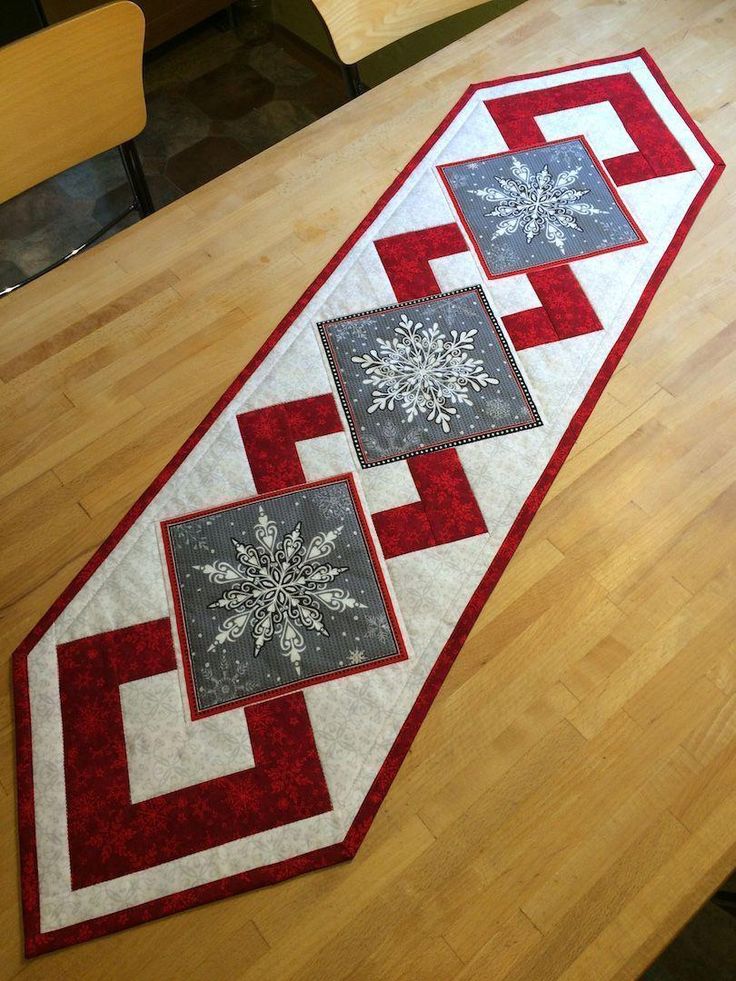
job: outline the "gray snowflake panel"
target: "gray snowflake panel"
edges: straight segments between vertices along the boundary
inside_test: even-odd
[[[344,673],[377,666],[406,656],[387,601],[348,479],[341,479],[162,523],[183,657],[189,662],[188,683],[197,713],[236,703],[257,701],[282,689],[291,690]]]
[[[643,237],[619,202],[581,138],[575,138],[541,146],[440,166],[440,172],[489,276],[500,276],[641,243]]]
[[[538,411],[480,287],[476,286],[324,322],[318,326],[361,465],[369,467],[438,449],[540,426]]]

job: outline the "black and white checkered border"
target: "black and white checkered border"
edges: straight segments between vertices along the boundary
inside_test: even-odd
[[[537,428],[543,425],[539,412],[517,364],[510,346],[488,302],[482,284],[474,285],[434,294],[320,321],[316,324],[335,384],[360,465],[364,469],[380,466],[413,457],[500,436]],[[337,365],[331,351],[325,328],[333,324],[342,323],[383,312],[408,308],[427,302],[470,293],[476,293],[507,357],[514,375],[528,402],[534,422],[445,441],[435,446],[422,448],[395,455],[385,460],[371,461],[365,459],[354,424],[347,395],[343,387]]]

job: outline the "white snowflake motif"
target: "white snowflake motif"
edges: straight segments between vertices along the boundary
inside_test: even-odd
[[[228,586],[221,598],[210,604],[210,608],[221,608],[229,613],[209,650],[215,649],[217,645],[237,641],[248,629],[254,642],[254,656],[258,656],[264,645],[276,636],[282,654],[288,658],[300,677],[302,655],[306,647],[304,630],[314,631],[328,637],[321,608],[337,612],[364,606],[345,590],[331,584],[348,568],[335,567],[326,560],[333,552],[343,527],[314,535],[309,544],[305,544],[299,523],[279,541],[277,525],[259,505],[259,515],[254,530],[257,545],[232,540],[237,559],[234,564],[223,560],[195,568],[204,573],[212,583]]]
[[[496,421],[502,421],[510,418],[513,414],[512,407],[502,398],[490,398],[484,406],[484,411],[487,416]]]
[[[368,410],[369,414],[379,410],[392,411],[397,403],[404,409],[408,423],[420,414],[440,426],[446,434],[450,431],[451,418],[457,414],[457,404],[473,405],[468,393],[471,388],[476,392],[490,384],[499,384],[499,380],[488,375],[482,361],[470,356],[474,349],[475,329],[459,331],[450,330],[450,340],[440,331],[437,323],[426,329],[419,320],[415,323],[402,313],[399,324],[394,329],[394,337],[389,340],[377,338],[378,350],[351,358],[368,374],[363,383],[373,386],[373,401]]]
[[[387,620],[382,616],[374,614],[368,614],[365,619],[367,635],[369,639],[382,639],[390,634],[390,628]]]
[[[473,189],[469,192],[497,205],[484,216],[502,218],[493,235],[493,239],[523,230],[528,244],[543,231],[547,241],[564,254],[566,239],[565,229],[583,230],[576,220],[576,216],[606,213],[592,204],[579,200],[590,192],[589,188],[573,188],[580,172],[580,167],[562,171],[554,178],[546,165],[535,174],[517,158],[513,157],[512,178],[496,176],[500,188],[491,187]]]
[[[366,658],[365,652],[359,649],[350,650],[348,654],[348,663],[352,666],[356,666],[365,662]]]
[[[356,341],[363,341],[367,340],[367,328],[366,324],[359,322],[349,321],[337,325],[333,330],[333,335],[336,340],[343,341],[349,340]]]
[[[341,487],[332,485],[322,488],[313,493],[312,500],[314,505],[324,519],[333,520],[339,520],[344,518],[352,512],[352,504]]]
[[[176,526],[176,532],[179,542],[183,545],[188,546],[194,549],[208,549],[209,545],[207,540],[205,526],[209,526],[212,522],[203,520],[193,521]]]

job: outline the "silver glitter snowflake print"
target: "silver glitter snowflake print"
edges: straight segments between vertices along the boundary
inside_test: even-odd
[[[542,424],[531,394],[481,286],[469,287],[320,322],[317,328],[344,412],[358,461],[364,469],[448,447],[533,428]],[[485,410],[490,400],[500,407],[493,416]]]
[[[183,544],[188,545],[192,548],[206,550],[208,546],[205,529],[206,523],[203,518],[202,521],[192,522],[188,525],[183,526],[178,529],[178,534]]]
[[[392,612],[392,605],[371,529],[354,478],[345,475],[163,521],[162,536],[183,679],[194,719],[227,707],[257,703],[263,699],[404,659],[408,655]]]
[[[488,374],[482,360],[472,357],[477,329],[441,331],[436,321],[429,327],[402,314],[391,338],[376,338],[377,347],[364,354],[352,357],[352,361],[363,369],[366,375],[364,384],[372,386],[372,402],[367,412],[392,411],[398,406],[405,413],[407,422],[411,423],[420,414],[448,434],[459,404],[472,405],[471,390],[477,392],[489,385],[499,385],[499,379]]]
[[[458,215],[485,272],[491,278],[515,274],[640,244],[645,240],[606,172],[583,137],[574,137],[527,148],[438,165],[438,174]]]
[[[423,436],[421,425],[409,425],[405,418],[395,418],[388,414],[385,419],[380,433],[372,432],[365,434],[364,439],[366,449],[372,454],[380,458],[397,450],[410,451],[414,447],[421,444]]]
[[[485,216],[500,218],[493,234],[493,238],[522,232],[528,243],[541,234],[564,255],[568,230],[583,231],[577,217],[604,213],[601,209],[581,199],[590,193],[590,187],[575,187],[581,168],[575,167],[552,175],[547,163],[536,173],[514,155],[511,167],[511,177],[496,176],[497,187],[472,188],[469,192],[496,206],[485,212]]]
[[[329,560],[343,527],[315,534],[307,544],[303,538],[300,523],[280,539],[277,525],[259,505],[259,514],[254,530],[255,544],[231,540],[236,558],[233,562],[222,559],[203,566],[194,566],[213,583],[226,587],[221,597],[209,604],[209,608],[224,610],[227,616],[209,649],[238,640],[246,631],[250,633],[254,646],[253,653],[256,658],[265,644],[275,639],[282,654],[289,659],[297,675],[301,674],[302,656],[306,648],[305,631],[313,631],[328,637],[322,609],[339,612],[364,606],[346,590],[333,584],[348,568],[333,566]]]

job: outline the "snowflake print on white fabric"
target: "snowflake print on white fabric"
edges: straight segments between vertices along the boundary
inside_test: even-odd
[[[565,253],[566,230],[583,230],[577,221],[577,216],[606,213],[592,204],[579,200],[591,192],[588,187],[573,188],[581,169],[577,167],[562,171],[554,177],[546,164],[536,174],[517,158],[512,157],[511,177],[496,176],[499,189],[493,186],[469,191],[496,206],[484,214],[501,219],[493,235],[493,239],[512,234],[522,230],[528,244],[537,236],[544,233],[546,240],[557,248],[561,253]]]
[[[276,637],[283,656],[288,657],[297,675],[301,675],[301,657],[306,647],[304,631],[314,631],[328,637],[321,608],[336,612],[364,606],[345,590],[331,584],[348,569],[334,566],[327,560],[334,550],[342,527],[316,534],[307,545],[302,536],[300,522],[280,540],[277,525],[259,505],[259,515],[253,531],[258,544],[244,543],[231,539],[237,558],[234,563],[223,560],[194,568],[204,573],[211,582],[227,587],[221,597],[209,605],[211,609],[220,608],[229,613],[210,648],[237,640],[248,630],[254,642],[254,657],[258,656],[264,645]]]
[[[456,415],[458,404],[472,405],[469,390],[479,391],[490,384],[497,385],[500,381],[487,373],[482,361],[472,357],[477,330],[451,331],[449,340],[436,323],[428,328],[402,314],[391,339],[376,338],[378,349],[351,359],[366,371],[365,384],[373,386],[373,401],[367,412],[381,410],[392,411],[397,404],[404,410],[408,423],[420,414],[449,433],[452,416]]]

